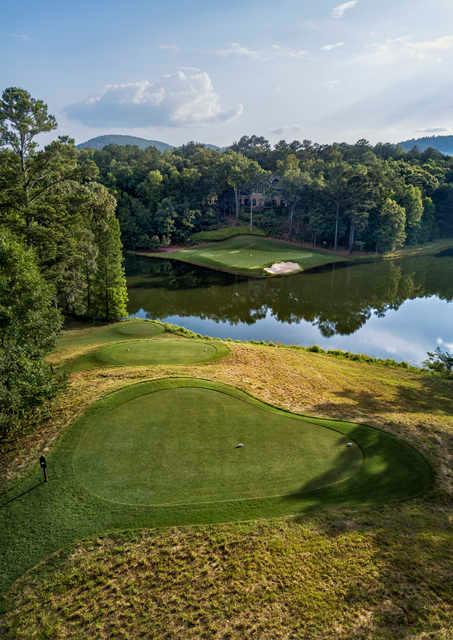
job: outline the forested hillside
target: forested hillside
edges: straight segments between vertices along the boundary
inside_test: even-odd
[[[264,137],[246,136],[222,153],[192,143],[162,154],[153,148],[142,150],[135,147],[108,146],[102,150],[88,153],[99,169],[99,179],[116,196],[123,241],[127,248],[151,248],[188,241],[193,233],[210,228],[233,218],[246,220],[273,235],[311,243],[315,246],[385,252],[446,236],[453,236],[453,160],[434,151],[405,153],[400,147],[390,144],[371,145],[363,139],[354,145],[344,144],[321,145],[307,141],[279,142],[273,148]]]
[[[95,137],[77,145],[79,149],[91,148],[92,149],[102,149],[106,146],[113,144],[120,145],[133,145],[138,147],[144,149],[150,146],[154,147],[160,151],[170,150],[173,146],[161,141],[147,139],[134,136],[126,135],[109,134]]]
[[[443,154],[453,155],[453,135],[434,135],[414,139],[410,139],[399,143],[402,148],[407,151],[411,151],[415,147],[418,151],[422,152],[428,149],[434,149]]]

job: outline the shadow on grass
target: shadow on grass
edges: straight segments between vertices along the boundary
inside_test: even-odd
[[[421,495],[432,487],[433,475],[429,465],[416,450],[386,433],[357,426],[348,432],[348,439],[357,442],[365,454],[364,462],[358,473],[342,481],[339,471],[345,463],[346,450],[340,452],[332,468],[301,486],[297,492],[285,498],[296,505],[298,500],[309,498],[311,504],[293,520],[305,526],[310,522],[325,535],[336,540],[340,548],[344,545],[348,554],[351,545],[357,545],[357,557],[371,546],[373,555],[362,572],[353,573],[341,598],[346,608],[360,610],[353,636],[338,634],[338,639],[385,640],[390,637],[406,640],[418,637],[418,633],[435,633],[448,626],[448,608],[452,600],[451,565],[451,527],[446,506],[431,492],[422,500]],[[327,505],[334,507],[324,511],[319,508]],[[419,498],[407,501],[410,496]]]
[[[0,508],[5,508],[6,506],[30,493],[42,485],[44,481],[40,481],[35,483],[29,487],[18,494],[11,497],[8,497],[7,494],[11,493],[11,491],[6,491],[2,494],[0,494]],[[6,494],[7,497],[5,500],[1,500]]]
[[[344,446],[338,453],[332,466],[324,472],[300,486],[299,490],[287,496],[286,500],[295,502],[309,499],[309,506],[303,510],[309,513],[325,506],[345,505],[349,506],[378,505],[410,498],[422,494],[432,487],[434,478],[432,469],[420,452],[403,441],[382,430],[352,423],[340,422],[338,426],[345,435]],[[354,443],[362,450],[363,460],[357,472],[351,475],[348,466],[348,440]]]
[[[345,389],[334,394],[342,401],[346,399],[354,403],[346,405],[334,402],[317,404],[314,412],[325,415],[334,412],[338,415],[338,410],[347,411],[356,407],[368,412],[379,414],[398,412],[419,413],[421,412],[448,415],[453,415],[453,380],[449,380],[433,375],[417,375],[414,386],[400,385],[395,389],[395,396],[388,398],[376,395],[367,391],[356,391],[352,389]]]

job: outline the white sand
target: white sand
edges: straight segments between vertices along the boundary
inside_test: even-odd
[[[271,266],[263,270],[272,275],[282,275],[300,272],[302,270],[299,264],[294,262],[278,262],[280,263],[275,263]]]

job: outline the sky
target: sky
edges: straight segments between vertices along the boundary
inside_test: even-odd
[[[261,134],[274,143],[281,139],[308,139],[318,142],[369,140],[394,142],[424,135],[453,133],[453,0],[207,0],[80,0],[71,3],[54,0],[1,0],[0,43],[0,88],[19,85],[45,101],[59,122],[58,135],[70,135],[80,142],[97,135],[112,133],[137,135],[178,145],[191,140],[227,146],[244,135]]]

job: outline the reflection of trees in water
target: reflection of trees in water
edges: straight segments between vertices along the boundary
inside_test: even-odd
[[[195,316],[209,320],[251,324],[271,313],[278,321],[291,324],[304,320],[316,325],[324,336],[345,335],[353,333],[367,322],[373,313],[382,317],[390,310],[397,310],[406,300],[421,297],[435,296],[448,301],[453,300],[453,260],[449,258],[422,258],[418,257],[395,262],[381,262],[327,270],[289,277],[258,280],[239,280],[235,277],[165,261],[146,260],[148,273],[132,276],[133,286],[130,290],[131,312],[135,312],[140,308],[147,310],[152,316],[161,318],[172,315]]]

